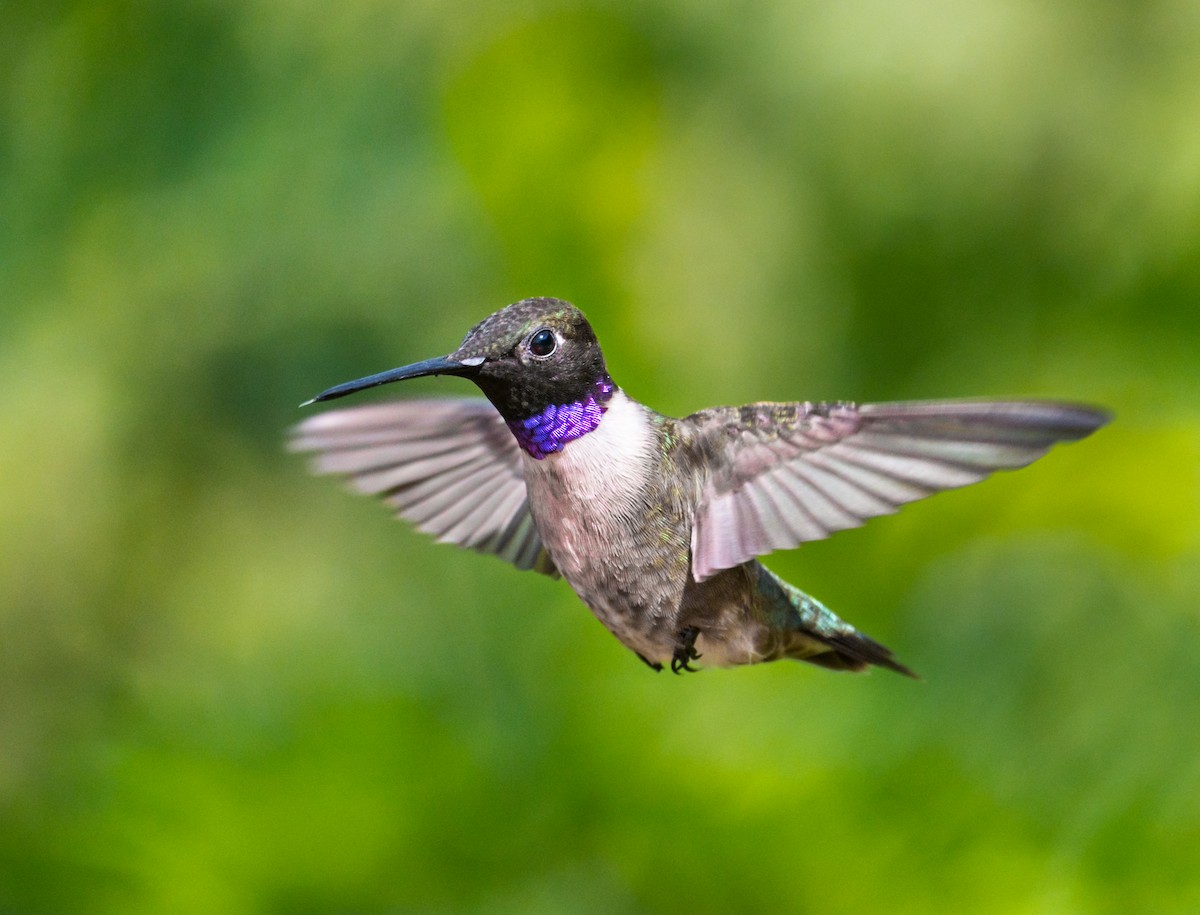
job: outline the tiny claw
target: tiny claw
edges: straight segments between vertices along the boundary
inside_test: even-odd
[[[695,643],[700,631],[695,627],[687,627],[679,632],[676,646],[672,657],[671,666],[672,672],[678,675],[681,671],[698,672],[698,669],[690,666],[691,661],[700,659],[702,655],[695,650]]]
[[[638,658],[655,672],[661,672],[663,668],[661,663],[653,662],[648,659],[640,653],[634,652]]]

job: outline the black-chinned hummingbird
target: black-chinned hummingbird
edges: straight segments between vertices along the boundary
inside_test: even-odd
[[[612,381],[595,334],[580,309],[555,298],[529,298],[508,306],[478,323],[453,353],[332,387],[306,403],[332,400],[370,387],[430,375],[457,375],[473,380],[487,399],[414,399],[328,412],[303,421],[295,430],[294,450],[316,452],[315,470],[347,476],[357,490],[383,498],[398,514],[441,540],[499,556],[517,567],[563,577],[609,631],[652,668],[680,671],[702,656],[706,665],[729,666],[792,658],[839,670],[861,670],[874,664],[912,675],[886,648],[765,568],[756,557],[831,535],[933,493],[976,482],[995,470],[1019,468],[1043,456],[1055,442],[1082,439],[1109,420],[1104,410],[1051,401],[960,400],[874,404],[789,402],[706,409],[681,419],[664,416],[631,399]]]

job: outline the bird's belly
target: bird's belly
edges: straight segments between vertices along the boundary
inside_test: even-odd
[[[568,444],[562,451],[539,460],[526,456],[525,471],[531,513],[543,543],[560,573],[598,618],[625,645],[650,660],[669,659],[675,643],[675,622],[688,575],[688,522],[679,508],[658,496],[654,473],[657,468],[652,437],[640,413],[641,408],[618,393],[598,429]]]
[[[671,552],[654,543],[639,524],[596,510],[595,504],[573,500],[566,491],[538,500],[531,499],[531,510],[542,540],[560,573],[596,617],[625,645],[651,661],[669,660],[675,644],[675,625],[687,574],[686,552],[675,562]]]
[[[769,652],[770,634],[756,608],[756,590],[741,569],[729,570],[699,584],[691,579],[685,536],[648,536],[647,530],[665,531],[670,529],[613,517],[588,505],[575,504],[560,493],[531,507],[545,546],[563,577],[602,624],[622,642],[649,662],[668,665],[674,656],[683,630],[693,626],[700,631],[695,645],[704,666],[730,666],[758,662]],[[671,549],[663,549],[663,539],[676,540]]]

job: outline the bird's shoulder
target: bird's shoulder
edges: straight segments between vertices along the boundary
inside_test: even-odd
[[[671,451],[676,461],[706,471],[703,475],[742,479],[751,476],[773,463],[842,439],[856,431],[862,423],[858,405],[849,401],[808,401],[776,402],[764,401],[735,406],[721,406],[704,409],[679,419],[664,419]]]

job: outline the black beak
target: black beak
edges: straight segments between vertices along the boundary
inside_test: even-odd
[[[300,406],[303,407],[315,403],[339,398],[371,387],[409,379],[427,376],[442,375],[472,376],[476,374],[484,359],[477,357],[459,361],[446,356],[430,359],[337,385],[326,390]]]

